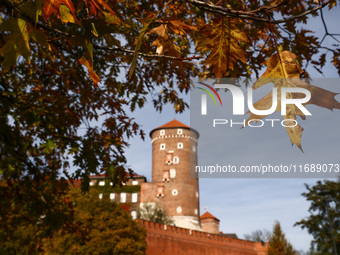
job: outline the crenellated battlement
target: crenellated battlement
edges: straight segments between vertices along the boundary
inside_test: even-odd
[[[137,220],[143,225],[147,231],[147,239],[148,245],[147,254],[203,254],[222,254],[229,255],[227,254],[252,255],[265,255],[266,248],[266,244],[258,243],[234,238],[217,234],[212,234],[200,231],[198,231],[172,226],[147,221]],[[194,251],[194,253],[188,252],[189,251]]]
[[[152,144],[156,141],[162,139],[171,139],[175,138],[190,139],[193,141],[195,141],[197,144],[198,140],[194,137],[189,135],[165,135],[161,136],[157,136],[153,137],[152,141],[151,139],[151,144]]]

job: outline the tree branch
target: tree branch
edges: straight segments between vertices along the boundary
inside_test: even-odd
[[[195,56],[185,58],[169,56],[167,55],[149,54],[138,52],[138,55],[149,58],[160,58],[174,60],[189,60],[200,59],[204,57],[202,56]],[[120,47],[111,47],[105,46],[93,45],[94,48],[99,49],[114,51],[119,51],[134,54],[135,52],[135,50],[130,50]]]
[[[149,54],[138,52],[138,55],[149,58],[153,58],[175,60],[182,60],[180,61],[189,60],[199,59],[204,58],[201,56],[194,56],[186,58],[180,57],[176,57],[164,55],[153,54]],[[4,5],[8,8],[14,10],[32,24],[36,24],[33,18],[7,0],[2,0]],[[39,22],[35,25],[47,31],[48,31],[56,33],[56,34],[72,38],[78,37],[74,35],[60,30],[58,29],[52,28],[40,22]],[[102,46],[94,44],[93,43],[93,47],[97,49],[100,49],[114,51],[126,52],[125,53],[133,54],[136,52],[133,50],[129,50],[122,47],[114,47]]]
[[[265,7],[261,7],[255,10],[251,11],[234,10],[227,8],[210,4],[204,1],[196,0],[180,0],[180,1],[192,4],[203,10],[205,10],[214,13],[220,14],[224,16],[241,18],[242,19],[246,19],[263,22],[269,23],[270,21],[269,19],[260,17],[259,18],[258,13],[262,11],[267,11],[273,9],[271,6]],[[298,15],[285,18],[277,20],[271,20],[271,24],[276,24],[283,23],[303,17],[315,12],[325,7],[334,0],[329,0],[316,7]],[[284,1],[273,7],[277,7],[280,5],[285,3],[287,1]]]

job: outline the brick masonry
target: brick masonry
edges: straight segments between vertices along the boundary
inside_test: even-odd
[[[197,145],[198,133],[185,127],[175,127],[171,128],[162,128],[156,129],[151,132],[152,146],[152,183],[146,183],[141,185],[141,203],[153,203],[157,204],[165,210],[168,215],[174,218],[177,226],[185,226],[182,223],[186,216],[189,221],[196,221],[199,225],[199,198],[198,179],[190,177],[190,168],[194,168],[197,163]]]
[[[155,223],[153,222],[138,220],[145,228],[147,232],[147,247],[146,254],[149,255],[205,255],[203,254],[212,255],[265,255],[267,250],[267,244],[237,239],[216,234],[211,234],[203,232],[187,229]]]

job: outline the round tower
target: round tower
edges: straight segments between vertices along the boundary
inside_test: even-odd
[[[152,148],[152,183],[156,184],[156,202],[166,211],[167,215],[173,218],[176,226],[193,229],[200,229],[199,213],[199,197],[198,178],[189,173],[194,173],[197,162],[197,140],[199,136],[198,132],[192,129],[188,126],[176,120],[172,120],[171,122],[154,129],[150,133]]]

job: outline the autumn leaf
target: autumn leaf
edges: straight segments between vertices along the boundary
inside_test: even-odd
[[[29,62],[30,53],[29,38],[29,27],[26,21],[22,19],[18,18],[19,19],[13,19],[5,21],[0,25],[0,31],[10,31],[11,33],[7,38],[6,43],[0,50],[0,55],[4,57],[3,61],[2,66],[4,70],[9,70],[10,67],[16,65],[17,58],[21,55]]]
[[[83,57],[79,59],[79,63],[87,67],[89,75],[89,76],[93,81],[95,84],[96,86],[100,80],[99,76],[97,75],[93,69],[93,65],[92,61],[90,61],[83,56]]]
[[[130,80],[132,76],[136,65],[137,63],[138,53],[142,44],[143,39],[152,22],[156,19],[157,16],[153,14],[149,17],[148,23],[147,21],[146,23],[141,30],[136,40],[136,45],[135,50],[132,61],[131,62],[131,66],[129,70],[129,78]]]
[[[99,14],[98,13],[98,11],[100,12],[104,12],[101,10],[101,6],[104,6],[112,15],[116,16],[115,12],[114,12],[108,4],[103,0],[88,0],[85,2],[89,5],[90,9],[90,16]]]
[[[68,8],[72,15],[75,20],[75,9],[71,0],[45,0],[45,3],[43,7],[45,21],[47,21],[52,14],[54,14],[58,17],[62,16],[61,15],[60,10],[60,6],[63,5]]]
[[[212,23],[204,25],[199,31],[200,37],[197,43],[197,50],[203,52],[210,52],[206,60],[205,65],[212,67],[213,71],[217,78],[222,78],[228,69],[234,70],[234,64],[236,64],[238,60],[246,63],[245,50],[239,45],[242,43],[247,43],[248,41],[246,34],[244,32],[237,28],[236,24],[237,20],[223,17],[220,16],[212,20]]]
[[[175,33],[179,35],[184,35],[186,34],[186,30],[191,31],[195,31],[197,30],[196,26],[189,25],[180,21],[173,19],[169,19],[165,21],[168,22],[168,27]]]
[[[334,97],[338,94],[309,84],[298,78],[304,72],[296,61],[296,55],[288,51],[284,51],[277,54],[277,53],[273,55],[263,63],[267,66],[267,69],[257,82],[255,82],[252,88],[256,89],[264,85],[272,82],[275,87],[279,88],[277,98],[277,107],[275,111],[281,111],[281,88],[286,87],[307,89],[311,94],[311,99],[303,105],[313,104],[323,108],[326,108],[331,110],[336,109],[340,109],[340,104]],[[286,115],[283,116],[286,126],[293,126],[291,127],[286,127],[287,132],[292,144],[296,144],[302,152],[301,139],[303,129],[298,123],[296,126],[294,121],[298,116],[304,119],[306,118],[305,114],[295,105],[291,104],[287,104]],[[266,110],[271,108],[272,104],[272,91],[270,93],[254,104],[254,108],[258,110]],[[287,93],[286,98],[289,99],[297,99],[305,97],[299,93]],[[252,119],[261,119],[267,116],[265,115],[257,115],[247,111],[251,114],[247,122]]]
[[[156,52],[157,54],[161,55],[165,53],[166,51],[169,56],[180,57],[181,55],[180,48],[170,40],[169,35],[168,26],[165,24],[163,24],[150,30],[147,34],[157,34],[158,36],[156,40],[151,44],[151,46],[155,46],[157,47]]]
[[[74,17],[70,11],[69,8],[68,8],[64,5],[60,5],[59,10],[61,18],[61,21],[64,23],[75,23],[75,21]]]

